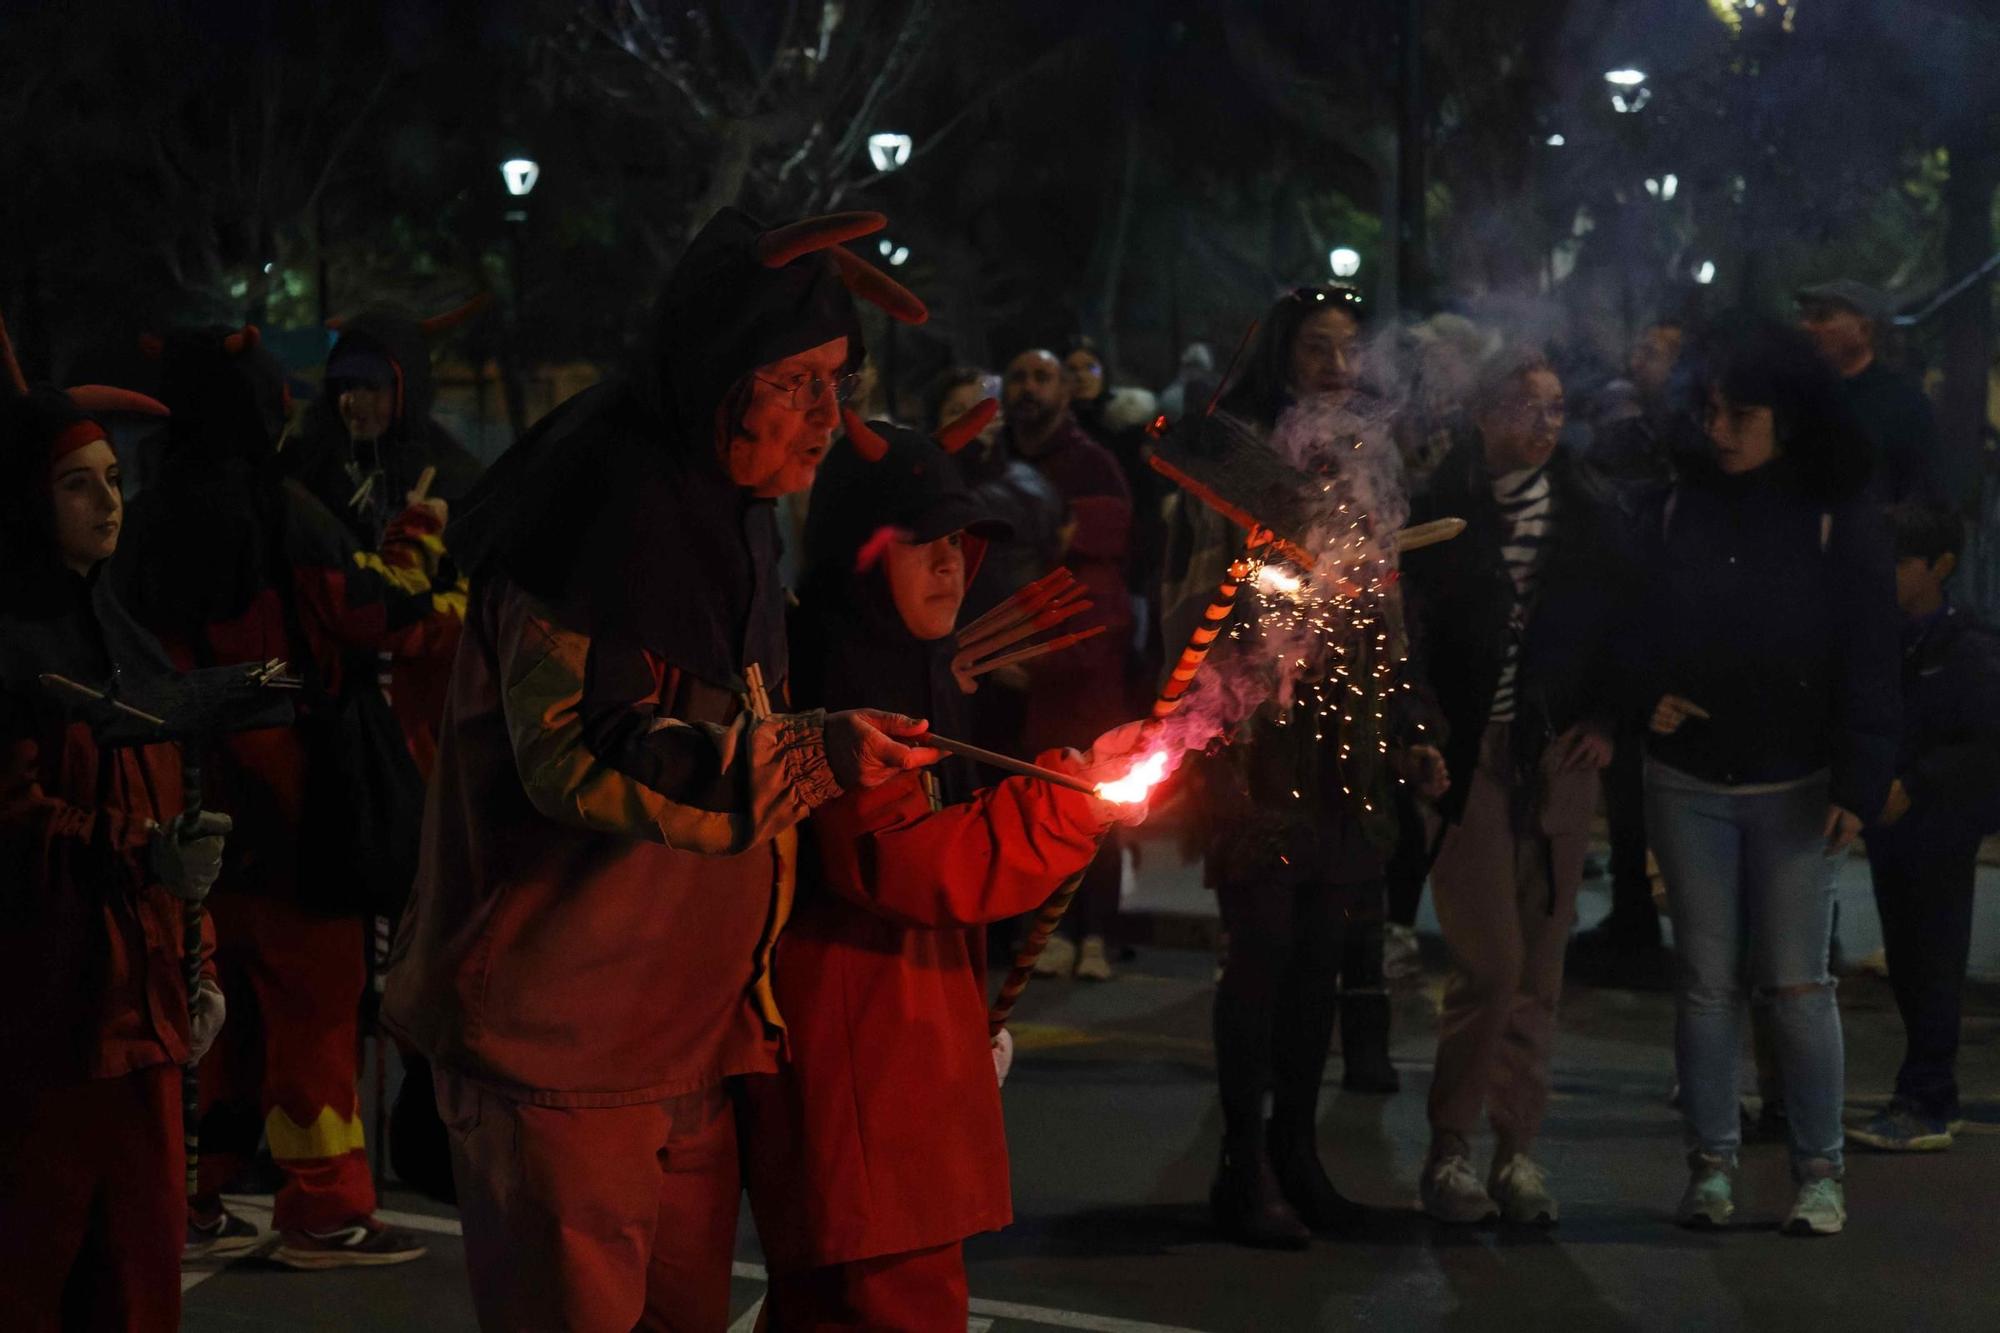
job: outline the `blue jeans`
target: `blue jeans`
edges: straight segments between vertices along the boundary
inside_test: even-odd
[[[1666,881],[1680,972],[1676,992],[1676,1058],[1689,1146],[1734,1163],[1740,1144],[1737,1080],[1747,986],[1770,1004],[1790,1124],[1794,1175],[1840,1174],[1843,1148],[1844,1048],[1833,982],[1826,965],[1834,899],[1832,865],[1824,851],[1824,825],[1829,799],[1825,775],[1777,789],[1717,789],[1657,763],[1647,764],[1647,829]]]

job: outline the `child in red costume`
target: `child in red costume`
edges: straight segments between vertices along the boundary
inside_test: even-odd
[[[842,1328],[963,1329],[968,1305],[961,1239],[1011,1221],[1006,1151],[998,1087],[1007,1047],[988,1038],[984,924],[1036,909],[1066,877],[1085,868],[1114,821],[1135,820],[1144,810],[1020,776],[974,791],[970,765],[947,760],[928,775],[908,774],[872,790],[846,794],[816,811],[795,911],[773,967],[777,997],[789,1020],[788,1062],[779,1072],[745,1080],[746,1181],[772,1277],[765,1318],[771,1330]],[[967,578],[986,540],[1009,532],[965,490],[948,452],[912,430],[849,422],[865,450],[886,442],[886,456],[872,464],[850,443],[836,448],[816,484],[806,543],[810,565],[794,627],[799,694],[817,704],[839,708],[866,703],[911,710],[948,735],[966,707],[950,670],[951,636]],[[1039,762],[1092,779],[1122,776],[1146,738],[1136,723],[1102,736],[1088,756],[1052,751]]]
[[[184,1190],[179,1065],[202,1054],[222,1024],[224,1006],[209,969],[191,1006],[183,971],[183,913],[214,882],[229,821],[219,814],[183,815],[180,760],[171,745],[101,745],[78,707],[53,696],[38,678],[52,672],[99,690],[143,686],[171,670],[162,649],[123,612],[99,572],[118,542],[122,510],[117,459],[103,429],[68,395],[23,384],[0,331],[0,643],[0,943],[10,961],[10,1010],[0,1029],[0,1059],[10,1078],[0,1109],[0,1320],[21,1333],[70,1329],[151,1331],[178,1327]]]

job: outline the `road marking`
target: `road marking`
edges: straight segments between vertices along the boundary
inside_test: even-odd
[[[1200,1333],[1199,1330],[1021,1303],[972,1298],[967,1333],[989,1333],[993,1319],[1003,1318],[1087,1333]],[[432,1234],[463,1236],[462,1222],[455,1218],[379,1208],[373,1216],[389,1225]],[[223,1200],[231,1211],[269,1232],[272,1195],[226,1195]],[[262,1250],[258,1249],[182,1273],[182,1290],[184,1294],[240,1259],[252,1258]],[[768,1270],[762,1265],[738,1260],[731,1265],[734,1278],[768,1284]],[[728,1327],[728,1333],[752,1333],[762,1298]]]

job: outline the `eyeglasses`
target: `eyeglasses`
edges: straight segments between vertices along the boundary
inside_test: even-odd
[[[755,376],[757,381],[785,393],[790,407],[801,412],[808,411],[819,405],[831,390],[835,401],[843,404],[851,401],[859,388],[862,377],[857,373],[850,373],[829,381],[817,375],[799,374],[786,383]]]

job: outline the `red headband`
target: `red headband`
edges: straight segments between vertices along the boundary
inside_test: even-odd
[[[50,466],[54,466],[67,456],[99,440],[109,439],[109,434],[101,425],[87,418],[74,420],[57,434],[52,444],[50,455]]]

